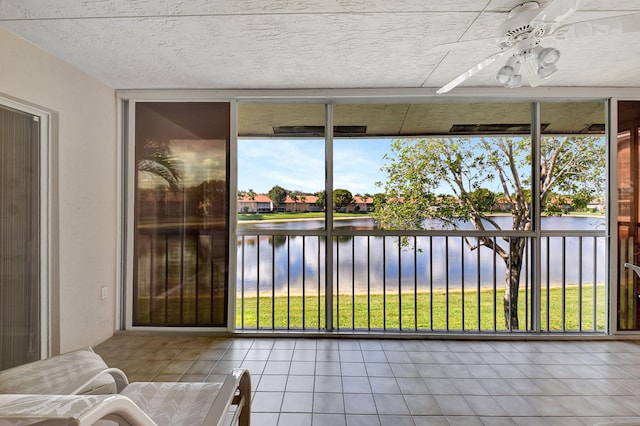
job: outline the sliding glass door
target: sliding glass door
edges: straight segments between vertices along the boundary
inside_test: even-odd
[[[618,300],[617,306],[619,330],[640,330],[640,307],[638,302],[640,298],[640,282],[638,277],[631,269],[624,267],[625,263],[640,265],[640,246],[639,242],[640,216],[640,102],[635,101],[618,102],[617,170],[618,213],[617,218],[619,272],[618,281]]]
[[[40,126],[39,117],[13,109],[0,106],[0,370],[32,361],[40,358],[41,321],[40,312],[40,233],[39,225],[40,215],[39,191],[40,161]]]
[[[133,326],[192,326],[225,327],[227,322],[228,240],[230,109],[229,103],[195,102],[140,102],[135,104],[135,196],[133,306]]]

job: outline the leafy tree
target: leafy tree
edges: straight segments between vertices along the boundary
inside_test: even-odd
[[[571,204],[571,208],[575,211],[582,211],[586,210],[589,204],[597,195],[596,193],[582,189],[572,194]]]
[[[461,220],[471,222],[476,230],[501,229],[497,222],[484,211],[475,194],[487,182],[497,182],[502,190],[502,198],[510,207],[513,230],[526,231],[531,229],[530,199],[531,189],[531,142],[528,138],[510,137],[480,138],[433,138],[396,140],[392,144],[392,152],[384,158],[387,162],[382,169],[387,174],[383,204],[378,197],[374,216],[382,227],[388,229],[423,229],[426,219],[434,218],[442,221],[444,225],[457,230]],[[546,137],[541,141],[540,156],[540,204],[544,207],[549,204],[552,189],[570,194],[582,189],[601,193],[604,186],[606,149],[603,138],[586,136]],[[472,250],[483,246],[488,247],[505,262],[506,268],[504,304],[505,324],[508,329],[518,329],[518,293],[526,243],[526,237],[505,237],[506,247],[497,243],[493,238],[481,236],[472,241],[465,240]],[[450,191],[448,195],[435,195],[446,188]]]
[[[316,202],[316,206],[321,210],[324,210],[326,206],[326,192],[324,191],[320,191],[315,194],[317,198]]]
[[[387,200],[386,195],[383,193],[377,193],[373,195],[373,199],[374,209],[378,209],[383,207],[386,204]]]
[[[200,183],[197,185],[184,188],[185,202],[183,206],[177,213],[179,215],[186,214],[186,216],[199,216],[205,219],[214,215],[220,214],[224,214],[225,206],[227,202],[226,195],[226,184],[224,180],[209,180]]]
[[[353,197],[352,193],[348,190],[344,189],[336,189],[333,191],[334,205],[334,210],[339,211],[344,208],[345,208],[353,202]]]
[[[296,206],[297,202],[299,199],[297,194],[295,191],[291,191],[289,194],[289,196],[293,202],[294,203],[293,212],[297,211],[296,210]]]
[[[470,196],[474,203],[478,206],[478,210],[485,212],[490,212],[494,210],[494,206],[496,202],[497,198],[496,194],[485,188],[478,188],[471,192]]]
[[[268,193],[269,197],[274,204],[275,209],[277,212],[278,207],[285,202],[287,194],[287,190],[277,185],[270,189]]]
[[[148,173],[159,177],[165,181],[171,189],[176,190],[181,189],[183,163],[172,154],[169,141],[159,141],[147,139],[144,142],[136,157],[136,167],[139,172]]]
[[[255,201],[252,203],[252,207],[251,211],[257,213],[257,205],[255,202],[256,195],[257,195],[253,189],[249,189],[244,195],[246,195],[250,200]]]
[[[544,213],[550,216],[561,216],[567,212],[566,210],[569,203],[566,196],[554,193],[551,193],[549,199],[549,200],[543,208]]]

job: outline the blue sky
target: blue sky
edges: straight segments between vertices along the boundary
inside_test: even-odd
[[[238,188],[242,190],[252,189],[258,193],[267,193],[273,186],[278,185],[289,190],[298,190],[309,193],[314,193],[324,189],[324,140],[320,139],[266,139],[240,139],[238,145]],[[382,192],[375,185],[375,181],[384,181],[385,175],[379,170],[383,163],[382,156],[389,151],[390,139],[343,139],[335,138],[334,143],[334,189],[343,188],[357,194]]]

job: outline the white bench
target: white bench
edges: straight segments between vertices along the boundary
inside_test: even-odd
[[[96,394],[115,393],[118,389],[113,376],[100,374],[109,368],[101,357],[90,348],[71,352],[4,370],[0,371],[0,394]]]
[[[180,426],[220,426],[230,424],[248,426],[250,422],[250,409],[251,387],[249,371],[237,368],[230,372],[222,383],[142,382],[129,383],[125,374],[119,369],[109,368],[99,356],[91,351],[77,351],[72,353],[24,365],[0,372],[0,424],[61,424],[92,425],[107,420],[114,421],[118,424]],[[235,405],[235,412],[230,408]]]

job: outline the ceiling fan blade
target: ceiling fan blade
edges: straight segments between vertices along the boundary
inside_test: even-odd
[[[437,94],[440,94],[448,92],[477,73],[503,56],[508,52],[510,52],[514,49],[511,49],[503,51],[491,55],[473,66],[469,69],[436,91]]]
[[[553,0],[538,13],[531,21],[530,25],[535,28],[552,28],[557,25],[577,10],[583,1],[584,0]]]
[[[640,32],[640,13],[604,18],[584,21],[558,26],[549,37],[558,40],[561,40],[598,36],[614,34],[619,34],[633,32]]]
[[[498,38],[493,38],[488,38],[469,40],[446,43],[440,44],[430,48],[424,52],[428,54],[432,53],[436,53],[454,50],[475,50],[488,47],[494,47],[502,41]]]

